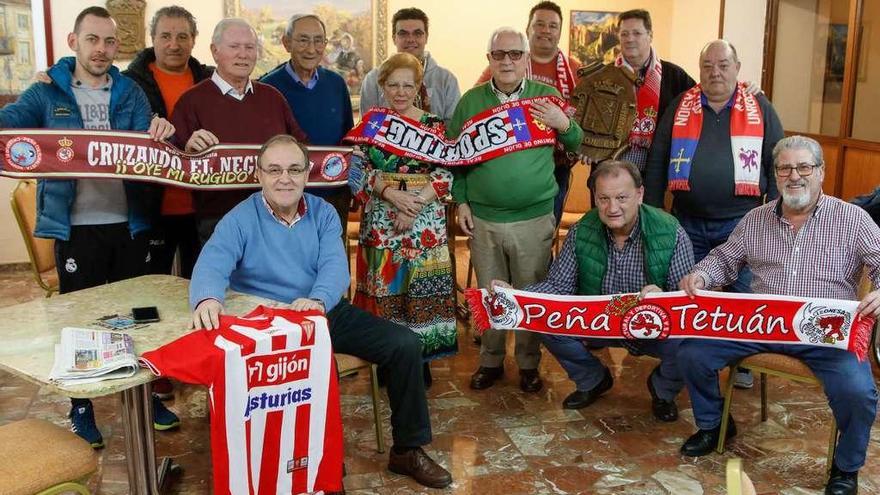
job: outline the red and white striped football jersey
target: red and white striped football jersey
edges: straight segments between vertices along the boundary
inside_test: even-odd
[[[342,490],[343,444],[336,371],[326,317],[317,312],[297,312],[260,306],[244,317],[220,315],[220,330],[201,330],[193,332],[142,356],[141,363],[156,374],[208,387],[210,399],[212,457],[215,494],[248,495],[294,494]]]

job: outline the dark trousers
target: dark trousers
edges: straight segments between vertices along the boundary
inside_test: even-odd
[[[678,367],[677,352],[682,339],[648,340],[622,342],[622,339],[586,339],[560,335],[540,334],[545,347],[556,357],[561,366],[576,385],[578,391],[589,391],[597,387],[604,377],[606,367],[586,346],[588,345],[593,348],[637,346],[638,351],[660,359],[659,368],[652,378],[652,383],[658,396],[665,400],[673,400],[685,385]]]
[[[222,217],[210,216],[208,217],[196,217],[196,228],[200,249],[206,244],[212,235],[214,230]]]
[[[200,251],[200,245],[196,223],[195,216],[191,215],[162,215],[150,235],[151,273],[158,274],[171,274],[175,254],[179,249],[181,268],[180,275],[185,278],[191,278],[193,268]]]
[[[389,370],[387,389],[390,403],[393,444],[399,447],[414,447],[430,444],[432,436],[423,375],[421,342],[417,334],[407,328],[378,317],[355,306],[343,298],[327,315],[334,352],[353,355]]]
[[[55,246],[56,269],[59,276],[59,290],[61,294],[135,277],[150,273],[150,257],[147,236],[140,234],[132,238],[126,222],[117,224],[72,226],[68,241],[56,241]]]
[[[709,429],[717,427],[721,420],[723,400],[719,387],[719,370],[740,359],[757,353],[768,352],[790,355],[804,361],[821,382],[839,430],[839,436],[834,460],[836,465],[843,471],[855,471],[864,466],[871,430],[877,412],[878,394],[872,376],[870,360],[858,361],[854,354],[844,350],[805,345],[764,344],[755,342],[736,342],[705,339],[682,339],[678,354],[681,370],[690,395],[695,422],[698,428]]]
[[[132,238],[126,222],[117,224],[72,226],[69,239],[65,241],[56,240],[55,246],[56,269],[59,276],[59,293],[63,294],[100,285],[143,275],[149,273],[150,264],[148,260],[150,255],[147,237],[141,234]],[[89,403],[88,399],[72,399],[71,402],[73,407]]]
[[[693,248],[695,263],[697,263],[707,256],[712,249],[726,242],[728,238],[742,217],[738,217],[727,219],[710,219],[690,216],[676,211],[675,215],[691,241]],[[728,292],[741,293],[752,293],[751,286],[752,274],[747,266],[740,270],[737,280],[724,289]]]

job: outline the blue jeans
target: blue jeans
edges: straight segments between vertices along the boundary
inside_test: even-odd
[[[726,242],[729,236],[742,217],[717,220],[690,216],[679,212],[674,212],[676,217],[692,242],[695,264],[707,256],[712,249]],[[742,293],[751,293],[752,272],[745,266],[739,273],[737,280],[725,289],[729,292]]]
[[[540,334],[544,345],[556,358],[571,380],[575,382],[578,391],[590,391],[602,381],[606,367],[584,346],[597,347],[623,347],[620,339],[594,339],[545,334]],[[673,400],[684,385],[681,374],[678,368],[677,351],[682,339],[669,339],[661,341],[639,341],[637,345],[642,353],[659,358],[661,362],[657,371],[653,376],[652,383],[659,398],[669,401]]]
[[[713,429],[720,424],[723,405],[723,400],[719,387],[718,371],[739,359],[761,352],[771,352],[789,355],[803,360],[821,382],[839,430],[839,437],[834,461],[842,471],[856,471],[864,465],[872,425],[875,419],[878,399],[877,391],[872,376],[870,360],[859,362],[854,354],[843,350],[802,345],[764,344],[748,342],[736,342],[699,339],[684,339],[677,354],[682,365],[682,372],[690,395],[696,426],[701,429]]]

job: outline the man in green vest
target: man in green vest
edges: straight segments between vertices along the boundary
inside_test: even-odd
[[[643,204],[644,190],[640,173],[636,165],[625,161],[605,161],[595,167],[588,182],[597,207],[590,211],[569,231],[562,248],[545,279],[524,289],[528,291],[561,295],[602,295],[640,292],[640,298],[648,293],[676,289],[681,275],[689,273],[694,263],[692,247],[688,236],[673,216],[659,209]],[[613,379],[609,371],[589,350],[610,346],[625,347],[634,355],[645,354],[660,358],[660,363],[648,376],[647,387],[652,399],[652,412],[657,419],[668,422],[675,421],[679,415],[674,398],[685,385],[675,360],[680,339],[634,341],[623,339],[590,339],[544,334],[542,338],[546,348],[555,356],[578,388],[562,401],[565,409],[581,409],[591,404],[612,387]],[[510,287],[505,282],[495,280],[493,286]]]

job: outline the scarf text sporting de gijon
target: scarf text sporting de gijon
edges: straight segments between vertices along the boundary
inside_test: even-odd
[[[511,101],[483,111],[464,122],[457,139],[451,140],[438,130],[386,108],[374,108],[367,112],[360,123],[345,136],[344,140],[352,143],[372,145],[392,154],[443,166],[468,166],[484,162],[505,154],[541,146],[553,146],[556,142],[556,131],[543,123],[531,113],[531,105],[537,100],[549,100],[561,108],[564,112],[568,110],[567,102],[556,96],[542,96]]]

